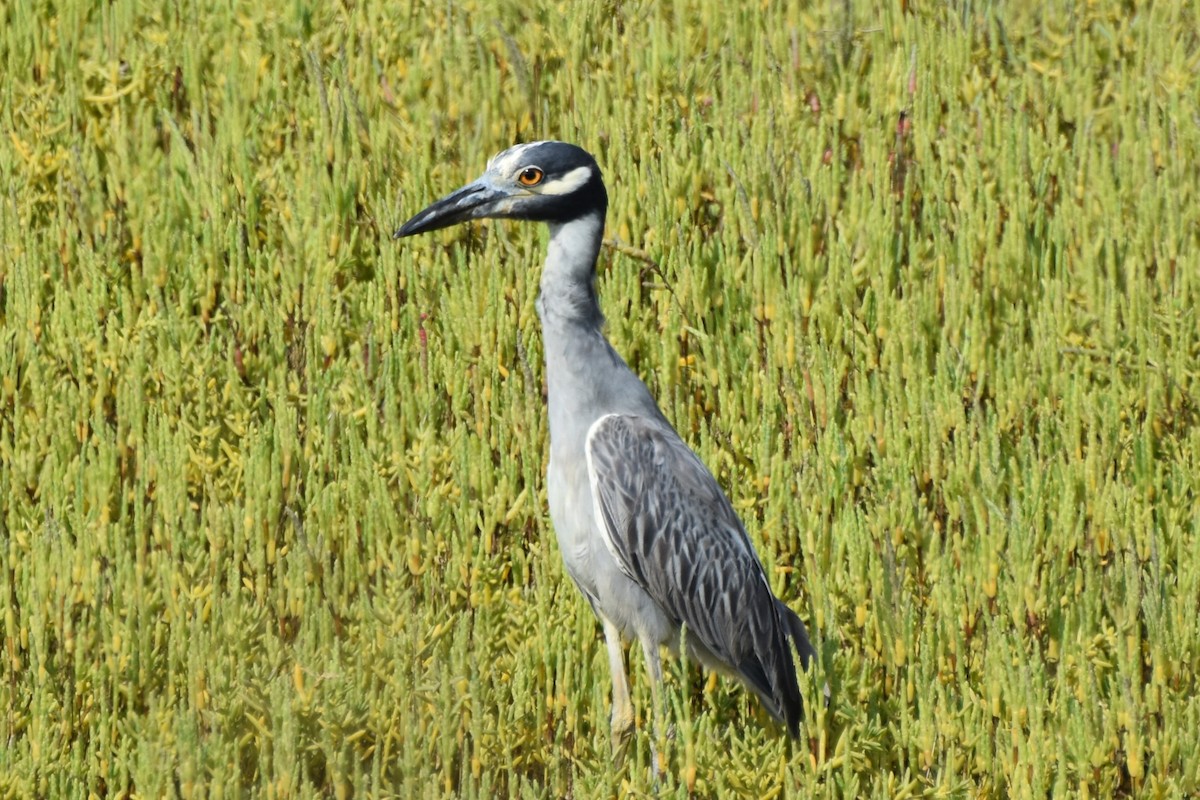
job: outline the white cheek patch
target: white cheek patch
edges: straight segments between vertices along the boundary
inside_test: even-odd
[[[582,166],[574,169],[557,179],[541,184],[538,188],[541,194],[554,195],[567,195],[579,189],[591,179],[593,172],[591,166]]]

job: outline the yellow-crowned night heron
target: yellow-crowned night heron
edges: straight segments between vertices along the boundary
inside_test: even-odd
[[[608,198],[596,161],[584,150],[568,143],[548,141],[517,145],[493,157],[482,177],[427,207],[397,230],[397,239],[478,218],[511,218],[548,223],[551,233],[537,308],[543,325],[550,435],[548,494],[551,517],[567,570],[603,624],[613,682],[612,739],[615,752],[622,756],[634,723],[620,635],[638,639],[644,651],[652,681],[656,737],[660,737],[660,644],[677,649],[684,625],[689,653],[707,667],[738,677],[759,696],[767,709],[795,737],[804,711],[789,641],[793,642],[806,669],[814,653],[801,619],[774,596],[742,524],[713,476],[666,420],[646,387],[605,338],[594,280]]]

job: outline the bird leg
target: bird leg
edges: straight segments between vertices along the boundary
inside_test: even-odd
[[[625,669],[622,645],[619,630],[615,624],[606,618],[602,618],[604,632],[609,659],[613,686],[613,697],[611,723],[611,737],[614,763],[618,766],[623,763],[629,742],[633,735],[634,720],[629,688]]]
[[[651,685],[653,712],[654,721],[653,725],[654,733],[651,745],[652,775],[657,785],[659,777],[665,773],[666,766],[664,730],[663,726],[666,710],[664,705],[665,697],[662,687],[662,670],[659,644],[643,636],[641,642],[645,656]]]

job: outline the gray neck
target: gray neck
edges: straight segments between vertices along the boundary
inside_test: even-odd
[[[550,224],[550,243],[542,275],[538,309],[542,321],[545,355],[551,459],[576,457],[575,464],[581,463],[589,428],[595,420],[608,413],[634,414],[666,424],[648,390],[604,337],[602,329],[604,323],[595,288],[595,265],[603,230],[603,213],[599,211],[574,221]]]
[[[557,329],[577,326],[599,332],[604,322],[595,288],[595,267],[603,231],[603,216],[598,212],[568,222],[550,224],[550,241],[540,283],[540,294],[537,305],[544,329]]]
[[[602,334],[603,320],[595,287],[595,264],[603,228],[602,216],[597,213],[570,222],[550,225],[551,236],[542,277],[538,308],[542,323],[545,352],[551,453],[584,450],[588,427],[601,415],[619,410],[622,398],[637,398],[640,384]]]

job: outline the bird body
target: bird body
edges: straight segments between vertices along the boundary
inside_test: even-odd
[[[661,644],[676,649],[685,626],[689,652],[705,666],[738,677],[760,697],[768,711],[796,736],[803,710],[789,642],[794,643],[805,667],[814,654],[802,621],[774,596],[741,522],[713,476],[673,429],[642,382],[606,339],[594,281],[608,199],[595,160],[582,149],[558,141],[517,145],[493,158],[482,178],[430,206],[397,230],[397,238],[484,216],[529,219],[549,223],[550,237],[537,306],[543,329],[550,437],[547,489],[551,518],[566,569],[603,624],[614,685],[612,718],[614,747],[621,748],[632,729],[633,720],[620,637],[638,640],[646,654],[657,706]]]

